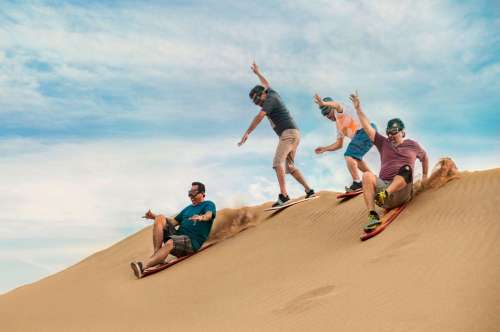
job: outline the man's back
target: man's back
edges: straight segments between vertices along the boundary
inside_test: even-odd
[[[284,104],[280,96],[276,91],[269,87],[268,91],[268,95],[262,106],[262,110],[265,112],[271,123],[271,125],[279,137],[283,131],[289,129],[298,129],[298,128],[289,111]]]

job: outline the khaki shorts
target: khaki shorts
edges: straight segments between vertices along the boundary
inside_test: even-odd
[[[390,194],[390,196],[386,198],[382,207],[386,209],[391,209],[400,206],[405,203],[409,201],[412,197],[413,191],[413,184],[409,183],[402,189],[394,193]],[[380,192],[386,190],[389,185],[390,185],[391,181],[385,181],[377,177],[376,186],[376,192]]]
[[[300,140],[300,131],[297,129],[288,129],[283,131],[279,138],[279,143],[277,147],[273,161],[273,169],[281,165],[285,164],[285,169],[286,173],[291,173],[295,171],[294,160],[297,148],[299,144]]]

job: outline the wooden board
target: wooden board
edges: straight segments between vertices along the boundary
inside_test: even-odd
[[[299,203],[319,198],[319,195],[315,195],[315,196],[308,198],[301,199],[293,201],[289,201],[289,202],[283,205],[264,209],[264,211],[277,211],[294,205]]]

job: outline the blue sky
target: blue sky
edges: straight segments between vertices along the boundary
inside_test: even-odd
[[[192,180],[203,180],[207,185],[209,197],[221,208],[253,204],[274,199],[278,191],[271,165],[276,138],[267,122],[263,122],[241,149],[236,144],[257,111],[248,98],[248,91],[257,82],[249,67],[254,58],[275,89],[279,91],[303,132],[297,160],[310,183],[318,190],[339,190],[350,181],[340,152],[315,157],[314,147],[334,142],[334,127],[323,119],[311,99],[315,92],[343,100],[357,88],[367,115],[382,129],[389,118],[399,116],[406,122],[408,137],[417,140],[429,153],[433,165],[441,156],[451,156],[463,171],[499,167],[500,45],[500,5],[494,1],[455,2],[439,1],[398,2],[388,1],[298,1],[236,3],[229,1],[162,1],[145,3],[132,1],[3,1],[0,5],[0,198],[0,293],[60,270],[144,227],[139,215],[149,208],[172,215],[188,203],[186,192]],[[366,158],[373,169],[378,170],[378,154],[372,150]],[[289,180],[292,195],[302,194],[300,188]]]

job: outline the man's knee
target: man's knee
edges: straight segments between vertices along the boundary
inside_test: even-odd
[[[373,183],[373,185],[376,181],[376,176],[372,172],[366,171],[368,172],[363,172],[362,181],[367,184],[369,183]]]
[[[400,176],[404,179],[407,184],[411,183],[413,182],[412,171],[411,167],[408,165],[404,165],[399,169],[398,174]]]
[[[166,223],[166,218],[165,216],[160,214],[155,217],[155,225],[162,225],[160,226],[164,227]]]
[[[293,175],[298,169],[294,166],[296,165],[291,164],[287,164],[285,168],[286,173]]]
[[[174,243],[172,239],[169,239],[166,243],[165,241],[165,245],[166,249],[170,251],[173,250],[174,246]]]

